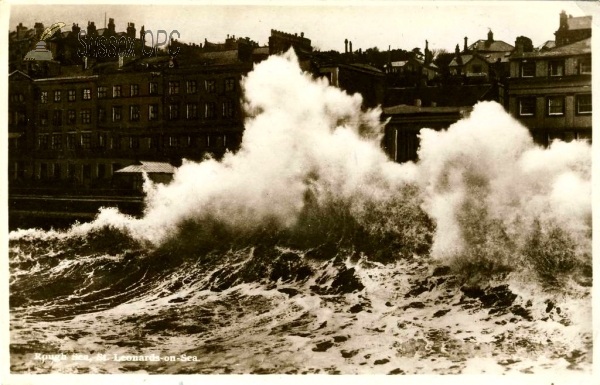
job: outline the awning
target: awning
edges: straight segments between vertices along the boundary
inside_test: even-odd
[[[175,169],[170,163],[156,162],[140,161],[139,163],[131,165],[117,171],[115,173],[140,173],[144,172],[149,173],[164,173],[173,174],[175,171]]]

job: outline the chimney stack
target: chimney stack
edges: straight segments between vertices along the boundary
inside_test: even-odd
[[[488,33],[488,40],[486,40],[490,43],[492,43],[494,41],[493,36],[493,31],[492,33],[491,28]]]
[[[565,10],[561,11],[559,18],[559,30],[568,29],[568,25],[567,21],[568,17],[565,11],[563,11]]]
[[[468,48],[468,37],[464,37],[464,47],[463,51],[466,52],[467,52]]]
[[[345,53],[348,53],[348,39],[345,39]]]
[[[36,32],[36,37],[39,38],[45,29],[43,24],[39,22],[36,22],[34,26],[34,28]]]
[[[352,43],[350,40],[349,45],[349,51],[352,55]]]
[[[135,40],[136,34],[135,24],[131,22],[128,23],[127,32],[127,36]]]
[[[114,18],[109,18],[108,27],[109,36],[111,36],[116,34],[116,29],[114,21]]]
[[[90,36],[96,35],[96,27],[94,22],[92,22],[88,21],[87,31],[87,35]]]

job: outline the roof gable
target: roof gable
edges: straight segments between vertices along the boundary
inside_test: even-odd
[[[19,70],[16,70],[9,74],[9,79],[10,80],[17,80],[20,78],[24,78],[28,80],[33,81],[33,79],[29,76],[23,72]],[[14,79],[10,79],[12,76],[13,78]]]

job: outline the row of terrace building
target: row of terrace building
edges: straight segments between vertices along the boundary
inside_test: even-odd
[[[63,185],[67,183],[92,187],[109,185],[116,171],[143,161],[166,162],[178,167],[183,159],[199,160],[209,155],[219,158],[227,151],[236,151],[241,142],[244,128],[243,96],[239,81],[260,61],[294,47],[302,69],[318,77],[326,77],[331,84],[352,93],[361,93],[364,108],[384,105],[382,119],[390,119],[382,145],[392,159],[400,162],[417,159],[419,129],[423,127],[442,129],[468,114],[473,104],[480,100],[497,100],[512,115],[528,127],[538,144],[547,145],[553,140],[591,139],[591,17],[570,17],[563,12],[554,38],[536,49],[527,37],[516,38],[515,46],[494,39],[491,30],[487,37],[468,46],[466,38],[463,51],[457,49],[448,66],[455,76],[461,74],[493,85],[469,85],[392,89],[386,86],[386,77],[402,75],[408,66],[431,77],[441,69],[436,66],[426,43],[424,55],[413,60],[388,63],[379,67],[355,59],[365,55],[360,50],[356,53],[346,45],[344,54],[314,52],[310,40],[303,35],[272,30],[268,46],[262,47],[248,38],[227,37],[224,43],[180,45],[181,53],[175,59],[167,56],[125,58],[119,61],[84,59],[72,54],[73,31],[51,38],[50,45],[56,60],[49,63],[24,63],[13,57],[9,79],[9,173],[11,185]],[[23,56],[43,27],[28,31],[19,26],[11,41]],[[87,28],[100,34],[115,34],[114,27],[96,31],[90,23]],[[396,99],[411,102],[389,103],[394,92],[403,93]],[[135,36],[135,26],[129,22],[127,36]],[[446,93],[457,100],[444,101]],[[143,45],[140,37],[135,44]]]
[[[104,60],[73,57],[73,32],[59,34],[59,43],[50,45],[56,60],[48,62],[12,62],[13,70],[9,75],[9,174],[11,187],[57,187],[80,186],[95,188],[115,187],[113,177],[117,171],[143,162],[164,162],[178,167],[184,159],[199,161],[208,156],[220,158],[228,151],[236,151],[240,145],[244,128],[244,113],[241,80],[259,62],[274,54],[279,54],[293,47],[303,69],[317,77],[327,77],[332,85],[363,94],[365,108],[380,105],[383,98],[383,74],[375,68],[364,65],[346,65],[313,54],[310,40],[302,35],[272,30],[268,46],[262,47],[248,38],[227,37],[225,43],[205,42],[199,45],[172,44],[172,49],[180,48],[180,54],[175,57],[164,55]],[[27,34],[18,26],[19,36],[35,41],[34,33]],[[103,35],[114,33],[114,29],[94,31]],[[128,34],[135,35],[134,26],[130,22]],[[23,53],[22,45],[17,39],[16,45]]]

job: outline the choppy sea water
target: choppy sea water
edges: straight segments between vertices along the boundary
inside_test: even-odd
[[[556,143],[546,150],[534,145],[527,131],[493,103],[480,103],[469,117],[442,132],[422,130],[419,162],[401,165],[390,162],[379,148],[381,129],[378,110],[361,112],[360,100],[301,73],[292,53],[262,62],[243,82],[248,117],[242,150],[219,161],[185,162],[169,186],[146,184],[147,208],[143,219],[130,218],[111,209],[103,210],[94,222],[81,224],[64,231],[21,230],[10,233],[10,365],[12,373],[307,373],[348,374],[590,373],[592,364],[591,267],[591,148],[586,142]]]

